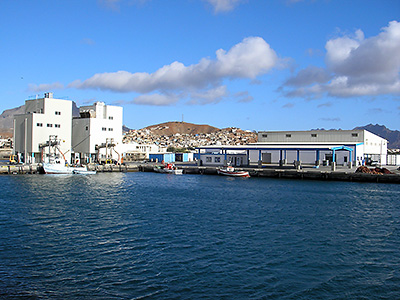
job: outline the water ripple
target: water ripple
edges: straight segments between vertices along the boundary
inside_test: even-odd
[[[1,184],[10,188],[0,191],[0,299],[265,299],[400,299],[400,189],[398,185],[390,185],[258,179],[240,180],[214,176],[168,176],[164,174],[140,173],[116,173],[91,176],[0,176]]]

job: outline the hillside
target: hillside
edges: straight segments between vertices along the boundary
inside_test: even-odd
[[[11,137],[13,133],[13,116],[16,114],[20,114],[24,113],[25,109],[24,105],[11,109],[5,110],[0,116],[0,136],[5,137]]]
[[[369,125],[353,128],[356,129],[366,130],[379,136],[387,140],[388,140],[388,148],[392,149],[396,149],[400,148],[400,131],[396,130],[391,130],[384,126],[385,125],[374,124],[376,125],[371,124],[367,124]]]
[[[174,121],[176,122],[167,122],[155,125],[149,126],[142,129],[149,130],[156,135],[163,135],[170,136],[176,134],[189,134],[193,135],[200,134],[207,134],[214,133],[220,130],[218,128],[207,125],[200,125],[189,123],[184,122],[180,122]]]

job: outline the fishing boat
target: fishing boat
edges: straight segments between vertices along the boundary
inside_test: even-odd
[[[245,171],[239,171],[234,169],[234,167],[230,166],[229,166],[222,168],[218,168],[217,171],[218,174],[221,175],[235,177],[250,177],[249,172]]]
[[[62,163],[60,159],[55,159],[55,160],[49,163],[42,163],[43,173],[48,174],[78,174],[78,172],[89,172],[86,166],[80,166],[82,167],[75,166],[71,166],[67,165],[64,163]]]
[[[169,163],[166,165],[158,165],[153,168],[154,172],[161,173],[165,173],[177,175],[181,175],[183,174],[183,170],[181,169],[177,169],[177,167],[173,164]]]

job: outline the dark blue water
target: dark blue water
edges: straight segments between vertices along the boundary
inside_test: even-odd
[[[261,178],[235,179],[215,176],[187,175],[179,176],[151,173],[109,173],[90,176],[60,176],[36,175],[0,176],[0,299],[400,299],[400,185],[278,180]]]

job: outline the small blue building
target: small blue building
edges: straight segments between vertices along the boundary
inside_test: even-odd
[[[151,154],[150,152],[149,156],[149,160],[152,161],[162,162],[163,160],[166,164],[167,163],[175,162],[175,153],[157,153]]]

